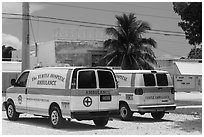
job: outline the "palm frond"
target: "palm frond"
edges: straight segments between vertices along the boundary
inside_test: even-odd
[[[142,21],[136,31],[138,31],[135,33],[145,33],[146,31],[151,29],[149,23]]]
[[[109,60],[109,59],[114,57],[116,55],[116,51],[112,51],[108,53],[101,59],[105,60]]]
[[[138,59],[134,57],[136,56],[132,56],[132,58],[134,62],[133,64],[134,68],[134,69],[139,70],[140,68],[140,66],[137,60]]]
[[[153,51],[152,51],[151,47],[147,46],[141,46],[140,48],[140,52],[145,53],[147,53],[151,55],[156,58]]]
[[[107,35],[112,36],[117,39],[119,37],[120,33],[114,28],[106,28],[105,31]]]
[[[151,38],[145,39],[147,38],[142,38],[139,42],[140,45],[149,45],[155,48],[157,47],[157,45],[156,41]]]
[[[156,64],[157,63],[155,59],[155,56],[151,55],[153,54],[144,53],[143,56],[144,54],[144,59],[147,60],[147,61],[153,63],[151,64]]]
[[[107,66],[120,66],[121,60],[122,59],[120,54],[115,55],[110,61],[109,59],[109,62],[107,64]]]

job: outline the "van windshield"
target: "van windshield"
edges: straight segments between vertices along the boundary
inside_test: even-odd
[[[114,78],[111,72],[109,71],[104,71],[98,70],[99,84],[99,88],[115,88],[115,85]]]
[[[158,86],[168,86],[168,84],[167,75],[165,74],[156,74],[157,82]]]

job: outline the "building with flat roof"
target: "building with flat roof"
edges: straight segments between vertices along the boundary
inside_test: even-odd
[[[157,60],[157,67],[156,69],[164,70],[168,71],[171,75],[174,83],[175,89],[177,91],[202,91],[202,59],[174,59],[170,60]]]

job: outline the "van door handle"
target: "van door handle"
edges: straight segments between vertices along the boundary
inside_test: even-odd
[[[158,88],[158,90],[161,90],[163,88]]]

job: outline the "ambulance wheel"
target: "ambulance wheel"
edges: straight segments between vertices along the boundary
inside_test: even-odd
[[[7,109],[6,110],[7,116],[9,120],[15,121],[19,119],[19,113],[16,112],[15,105],[11,102],[10,101],[7,105]]]
[[[95,125],[97,126],[102,127],[106,126],[109,120],[109,118],[101,118],[99,119],[95,119],[93,120]]]
[[[123,103],[121,104],[120,105],[120,116],[122,120],[127,121],[131,119],[133,114],[129,107],[127,107],[129,106],[124,103]]]
[[[165,114],[165,112],[161,111],[163,112],[151,112],[151,116],[156,120],[159,120],[163,118]]]
[[[60,109],[57,107],[55,106],[51,108],[50,115],[50,121],[52,125],[53,128],[61,128],[63,121],[63,120]]]

